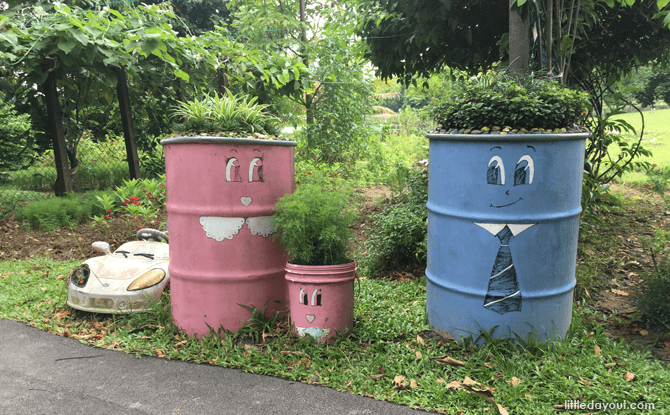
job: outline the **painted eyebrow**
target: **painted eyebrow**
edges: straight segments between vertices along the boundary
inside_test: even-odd
[[[489,151],[490,151],[496,148],[499,149],[501,149],[501,147],[497,146],[492,147]]]
[[[261,151],[257,149],[253,149],[253,151],[255,151],[259,152]]]
[[[532,148],[535,152],[537,150],[532,146],[528,145],[527,146],[528,148]]]
[[[238,152],[234,149],[229,150],[232,152]]]

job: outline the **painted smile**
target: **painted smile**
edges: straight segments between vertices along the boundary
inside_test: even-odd
[[[495,205],[491,204],[490,207],[500,208],[510,206],[522,200],[522,198],[519,198],[518,200],[509,204],[497,206],[493,206]]]

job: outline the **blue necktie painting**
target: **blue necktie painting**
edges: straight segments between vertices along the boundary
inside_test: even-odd
[[[564,337],[571,319],[581,199],[581,186],[586,134],[519,135],[488,135],[430,134],[428,222],[427,309],[429,325],[442,335],[458,339],[471,336],[480,344],[482,332],[490,332],[493,337],[506,337],[540,341]]]

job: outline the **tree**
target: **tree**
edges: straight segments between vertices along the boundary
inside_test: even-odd
[[[326,5],[316,1],[308,2],[302,0],[298,2],[279,1],[271,3],[248,1],[236,3],[233,26],[247,47],[287,60],[283,68],[275,64],[269,70],[275,72],[284,71],[285,83],[280,87],[270,85],[266,82],[259,85],[269,98],[286,97],[305,109],[306,126],[304,130],[308,147],[321,150],[322,159],[329,162],[343,161],[357,155],[366,140],[367,132],[363,126],[364,119],[371,111],[371,81],[365,75],[362,43],[354,38],[354,29],[357,22],[357,12],[349,3],[337,3]],[[302,64],[304,72],[285,72],[286,65],[296,60]]]
[[[480,68],[488,69],[494,62],[508,60],[509,30],[509,2],[505,0],[425,0],[392,2],[381,0],[362,1],[367,10],[378,11],[362,22],[359,33],[366,41],[369,49],[366,55],[377,68],[381,78],[399,77],[408,84],[416,76],[425,77],[445,66],[475,72]],[[548,64],[553,67],[558,64],[557,59],[578,59],[586,53],[598,52],[600,58],[609,53],[617,56],[610,61],[614,63],[623,55],[630,57],[645,51],[638,48],[631,49],[617,45],[636,46],[630,43],[641,42],[645,38],[659,47],[663,43],[654,38],[659,30],[670,27],[670,6],[668,0],[624,0],[629,6],[622,6],[623,0],[583,0],[569,1],[547,0],[515,0],[516,7],[522,7],[535,16],[534,47],[535,59],[542,66]],[[631,21],[614,18],[623,14],[638,17],[646,21],[634,31]],[[645,50],[651,54],[661,52],[658,47]],[[613,23],[625,26],[627,30],[617,30]],[[599,41],[604,44],[596,46]]]
[[[670,62],[670,0],[521,0],[509,1],[421,0],[414,2],[391,2],[370,0],[366,3],[370,9],[379,8],[389,13],[382,20],[365,20],[359,32],[366,39],[369,49],[368,55],[382,77],[398,77],[406,83],[440,70],[445,64],[472,73],[489,68],[496,60],[511,61],[519,57],[509,55],[510,36],[507,19],[510,3],[520,14],[527,13],[532,31],[528,66],[536,72],[559,79],[563,83],[582,89],[590,94],[593,107],[588,124],[593,133],[586,148],[587,191],[583,192],[586,198],[594,197],[599,187],[630,169],[645,165],[634,160],[640,155],[649,154],[641,146],[642,134],[637,142],[630,146],[611,130],[633,129],[627,125],[609,120],[604,111],[604,103],[607,96],[623,97],[621,93],[613,91],[618,81],[635,68],[654,62],[662,66]],[[617,156],[610,151],[615,147],[619,149]],[[494,45],[499,46],[497,57]]]

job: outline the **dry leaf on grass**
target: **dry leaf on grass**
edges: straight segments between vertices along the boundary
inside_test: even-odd
[[[495,367],[497,367],[497,365],[490,363],[492,362],[487,362],[483,364],[485,365],[484,366],[491,369]]]
[[[521,379],[518,378],[513,376],[511,381],[507,381],[507,383],[512,385],[513,386],[517,386],[521,383]]]
[[[617,295],[625,296],[629,296],[629,293],[626,292],[621,290],[615,289],[614,288],[610,290]]]
[[[421,359],[423,357],[421,353],[418,351],[416,351],[415,354],[417,358]]]
[[[444,356],[438,357],[430,357],[430,359],[437,361],[437,362],[449,365],[456,366],[465,366],[464,362],[460,360],[454,359],[445,354]]]
[[[580,376],[579,377],[580,381],[582,381],[585,385],[590,386],[592,386],[592,383],[586,380]]]
[[[601,355],[601,349],[597,344],[594,348],[595,355],[597,356]]]
[[[627,371],[625,375],[624,376],[624,380],[628,382],[633,381],[636,375],[635,374],[628,371]]]
[[[412,379],[410,379],[410,386],[412,389],[416,389],[418,388],[418,384],[417,384],[416,380]]]
[[[416,339],[418,344],[425,345],[425,343],[423,339],[420,335],[419,336],[418,334]]]

